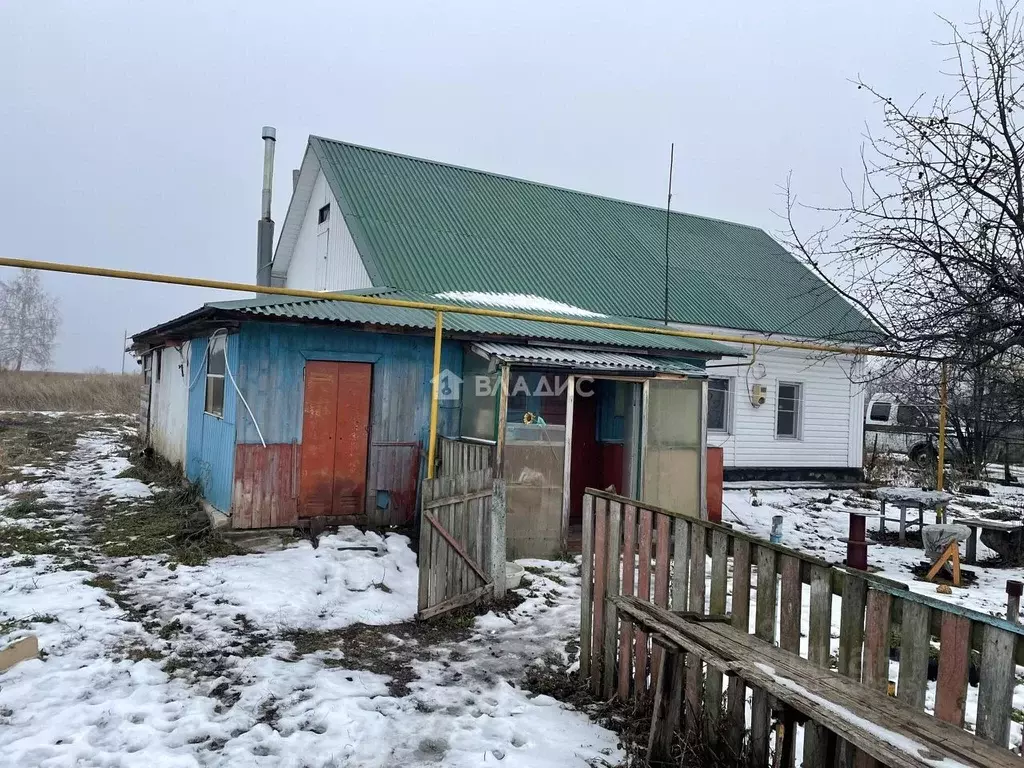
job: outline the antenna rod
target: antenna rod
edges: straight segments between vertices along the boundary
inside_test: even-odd
[[[674,160],[674,141],[670,149],[670,160],[666,214],[665,255],[664,309],[664,323],[667,327],[669,323],[669,244],[671,215],[672,187]]]

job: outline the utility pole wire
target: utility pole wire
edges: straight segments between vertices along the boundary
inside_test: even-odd
[[[669,320],[669,245],[671,214],[672,188],[674,161],[674,141],[670,146],[670,162],[668,180],[668,189],[666,211],[665,252],[664,310],[664,324],[668,326]]]

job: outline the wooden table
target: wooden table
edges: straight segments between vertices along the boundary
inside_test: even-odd
[[[1021,523],[978,519],[956,519],[951,522],[971,528],[971,534],[966,543],[966,554],[964,562],[972,565],[977,563],[977,551],[981,530],[992,530],[1008,532],[1017,530],[1022,527]]]
[[[833,765],[836,736],[889,767],[934,768],[944,761],[973,768],[1020,768],[1021,760],[1008,750],[981,739],[955,725],[940,720],[874,688],[812,664],[805,659],[745,633],[729,623],[676,614],[634,597],[619,596],[607,598],[623,616],[645,629],[667,652],[663,655],[661,681],[656,691],[651,736],[652,747],[670,743],[672,731],[678,724],[683,688],[671,670],[678,668],[681,654],[692,654],[712,668],[738,678],[826,729],[830,735],[826,764]],[[782,747],[783,763],[792,758],[792,730],[788,727]]]
[[[906,542],[907,518],[907,509],[916,507],[918,511],[917,522],[912,520],[908,523],[922,528],[924,524],[923,518],[925,509],[934,510],[937,524],[943,522],[945,506],[953,498],[952,494],[941,491],[926,491],[913,488],[884,487],[876,489],[875,493],[880,500],[880,509],[879,532],[884,535],[886,521],[899,522],[899,540],[901,544]],[[900,510],[900,518],[886,518],[887,502]]]

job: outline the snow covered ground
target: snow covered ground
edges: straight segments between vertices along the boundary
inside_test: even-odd
[[[753,492],[748,489],[727,490],[724,494],[723,521],[763,538],[768,538],[773,516],[781,514],[784,519],[782,544],[837,564],[845,559],[846,545],[841,539],[848,535],[850,508],[878,513],[879,501],[866,498],[858,491],[816,488],[810,489],[772,489]],[[979,543],[979,565],[963,566],[977,575],[977,583],[963,588],[952,588],[952,594],[936,593],[936,585],[916,579],[910,568],[926,560],[920,547],[876,544],[868,549],[869,566],[881,569],[881,575],[905,583],[913,591],[1004,618],[1006,611],[1005,583],[1009,579],[1024,580],[1024,568],[995,567],[990,561],[996,555]],[[1024,516],[1024,488],[984,483],[992,495],[988,497],[956,494],[948,507],[953,518],[981,517],[990,514]],[[969,686],[965,708],[967,725],[972,728],[976,720],[978,693],[977,686]],[[832,619],[832,654],[838,653],[841,598],[834,598]],[[805,656],[809,619],[809,594],[805,587],[802,621],[803,651]],[[1014,696],[1014,708],[1024,713],[1024,685],[1017,684]],[[1015,721],[1011,726],[1011,745],[1021,745],[1022,725]],[[930,712],[935,702],[935,685],[932,681],[926,695],[926,707]],[[899,661],[891,661],[889,681],[898,681]],[[878,519],[868,518],[869,540],[878,529]],[[926,523],[934,521],[926,512]],[[886,515],[893,516],[891,504]],[[891,522],[886,530],[893,531]]]
[[[276,552],[215,558],[203,565],[183,566],[167,556],[105,557],[88,531],[97,504],[144,504],[154,489],[119,474],[127,468],[124,425],[99,422],[84,426],[70,454],[45,466],[21,467],[17,478],[0,489],[0,645],[29,632],[39,635],[42,656],[0,674],[0,763],[4,766],[419,766],[611,766],[622,760],[616,735],[554,699],[523,690],[518,683],[530,667],[564,667],[579,630],[579,580],[575,563],[531,561],[522,603],[503,615],[488,614],[445,635],[422,637],[412,620],[416,603],[416,565],[406,537],[345,530],[321,538],[317,548],[302,540]],[[40,498],[28,515],[18,501],[29,490]]]
[[[762,490],[752,494],[750,490],[727,490],[724,494],[723,521],[763,538],[769,537],[773,516],[781,514],[784,519],[782,544],[839,564],[846,558],[846,544],[842,541],[849,533],[849,509],[854,508],[875,514],[879,512],[880,502],[865,497],[857,490],[815,489]],[[978,575],[977,583],[961,589],[954,588],[951,595],[936,593],[935,585],[915,579],[910,567],[925,561],[924,551],[918,546],[906,546],[874,544],[867,549],[869,566],[880,569],[882,575],[907,584],[911,590],[927,594],[983,612],[1005,618],[1006,604],[1005,584],[1007,580],[1024,580],[1024,568],[990,567],[995,554],[981,543],[978,548],[979,565],[963,566]],[[992,495],[988,497],[956,494],[948,507],[951,518],[977,518],[992,514],[1012,514],[1024,519],[1024,488],[984,483]],[[878,531],[878,519],[869,517],[866,522],[869,533]],[[899,516],[890,503],[887,517]],[[926,512],[925,523],[934,522],[933,514]],[[887,533],[899,530],[891,523],[887,523]]]

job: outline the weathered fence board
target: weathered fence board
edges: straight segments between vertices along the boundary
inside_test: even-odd
[[[613,616],[606,606],[609,597],[623,593],[677,611],[730,615],[731,626],[807,658],[817,669],[828,670],[832,658],[832,616],[839,610],[838,666],[841,675],[884,692],[888,684],[890,646],[898,645],[901,664],[894,702],[923,712],[932,645],[937,642],[939,655],[935,717],[962,727],[971,653],[979,657],[984,680],[979,690],[978,735],[994,743],[1008,746],[1015,663],[1024,660],[1024,629],[1009,622],[908,591],[905,585],[875,575],[847,569],[729,528],[589,488],[584,498],[583,599],[581,637],[581,674],[591,679],[595,692],[622,697],[656,695],[663,718],[673,719],[673,690],[662,685],[662,697],[657,696],[660,674],[675,662],[683,679],[678,700],[684,728],[716,718],[724,700],[727,709],[729,746],[738,752],[745,740],[747,681],[731,676],[726,687],[719,667],[709,667],[691,652],[666,659],[666,650],[657,646],[650,664],[650,633],[624,615]],[[865,764],[868,756],[837,737],[821,724],[806,724],[802,762],[806,766]],[[754,684],[749,748],[755,760],[768,759],[770,699]],[[793,721],[788,720],[780,766],[801,758],[786,751],[792,743]],[[806,646],[801,639],[801,619],[809,611]],[[622,523],[613,531],[616,515]]]
[[[504,505],[504,483],[494,479],[490,468],[453,476],[424,480],[421,489],[422,507],[418,550],[419,572],[417,619],[426,619],[489,597],[503,597],[505,588]]]
[[[750,628],[751,558],[751,544],[744,540],[733,540],[733,549],[732,625],[749,634]],[[743,739],[746,728],[746,685],[740,677],[732,677],[728,684],[729,743],[734,754],[740,754],[743,744]]]
[[[439,478],[463,475],[467,473],[487,469],[493,469],[495,447],[489,444],[438,436],[437,441],[437,463],[435,476]]]
[[[808,660],[819,668],[828,669],[831,659],[831,628],[832,600],[831,577],[829,569],[816,565],[810,565],[809,605]],[[832,764],[832,756],[827,752],[828,732],[824,727],[810,722],[805,727],[805,734],[803,764],[805,768],[824,768]]]
[[[646,508],[640,508],[639,513],[638,585],[636,594],[639,599],[649,600],[651,593],[651,569],[653,526],[653,512]],[[647,669],[649,652],[649,642],[647,634],[638,628],[634,637],[634,663],[635,667],[634,678],[635,696],[645,696],[648,690],[648,676]]]
[[[621,590],[622,595],[632,596],[635,590],[636,566],[636,547],[637,521],[635,505],[628,504],[624,508],[623,531],[622,581]],[[633,639],[632,623],[627,619],[623,619],[620,629],[619,646],[618,687],[618,696],[624,700],[629,696],[632,679]]]
[[[942,720],[958,725],[963,726],[969,667],[969,657],[970,621],[964,617],[946,613],[942,620],[935,712],[935,716]]]
[[[770,548],[757,546],[757,565],[755,625],[755,637],[773,644],[775,639],[777,593],[776,582],[776,551]],[[751,749],[752,761],[757,765],[767,765],[769,737],[770,704],[767,692],[762,689],[755,688],[752,695],[751,714]]]

